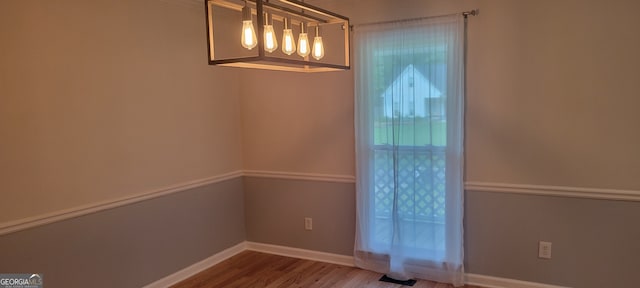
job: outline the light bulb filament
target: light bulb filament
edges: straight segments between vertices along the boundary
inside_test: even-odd
[[[300,41],[301,45],[300,43],[300,53],[303,54],[307,53],[308,51],[307,47],[308,45],[307,41],[308,40],[304,39]]]
[[[252,36],[253,32],[251,28],[252,24],[251,21],[245,21],[245,28],[243,29],[244,41],[245,45],[250,47],[253,46],[254,42],[254,40]]]
[[[316,26],[316,36],[314,37],[313,48],[312,56],[317,60],[323,59],[324,55],[324,47],[322,39],[319,32],[319,26]]]
[[[245,5],[242,10],[243,20],[242,34],[241,37],[241,45],[245,48],[250,50],[257,45],[257,39],[254,27],[253,28],[251,9],[245,1]]]
[[[295,42],[294,37],[292,33],[292,29],[288,26],[291,20],[288,18],[284,18],[283,23],[284,24],[282,46],[282,52],[286,54],[286,55],[290,55],[294,53],[296,50]]]
[[[270,53],[271,53],[277,49],[278,45],[276,36],[272,23],[272,16],[269,14],[265,13],[264,22],[265,23],[264,28],[264,50]]]
[[[288,34],[287,37],[285,39],[285,49],[288,50],[292,50],[292,42],[293,42],[290,36]]]
[[[272,32],[265,32],[267,33],[266,38],[266,40],[265,44],[268,50],[274,47],[273,34]]]

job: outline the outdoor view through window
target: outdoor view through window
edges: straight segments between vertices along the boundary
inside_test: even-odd
[[[373,183],[375,220],[372,224],[373,244],[389,245],[394,234],[389,232],[394,224],[392,213],[395,206],[398,219],[399,230],[408,237],[400,237],[404,239],[411,239],[411,243],[403,243],[414,249],[444,251],[445,231],[445,176],[446,162],[445,149],[447,141],[446,116],[446,85],[447,77],[446,47],[432,43],[430,48],[423,46],[417,51],[412,49],[398,54],[395,49],[390,52],[383,48],[374,53],[373,61],[372,98],[373,145],[372,149],[373,163]]]

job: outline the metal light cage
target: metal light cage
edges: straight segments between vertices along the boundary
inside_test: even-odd
[[[205,0],[209,64],[236,67],[302,72],[317,72],[350,70],[350,23],[347,17],[295,0],[251,0],[246,2],[251,9],[251,15],[259,44],[255,48],[248,50],[241,46],[240,39],[242,24],[242,9],[245,5],[245,1],[235,0]],[[277,41],[282,41],[282,30],[284,19],[290,19],[295,39],[297,39],[301,24],[306,25],[310,40],[314,38],[317,25],[323,39],[325,54],[324,58],[317,60],[309,56],[303,58],[296,53],[287,55],[281,51],[280,47],[272,53],[265,51],[263,38],[265,19],[265,15],[270,15],[277,37]]]

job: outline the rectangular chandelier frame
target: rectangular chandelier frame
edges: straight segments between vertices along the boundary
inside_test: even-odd
[[[250,0],[246,1],[230,0],[205,0],[208,56],[208,64],[235,67],[262,69],[301,72],[318,72],[350,70],[350,25],[349,18],[321,8],[313,6],[297,0]],[[338,31],[338,41],[341,46],[336,48],[337,44],[329,42],[328,46],[332,48],[326,53],[345,53],[331,56],[339,60],[332,62],[317,60],[312,60],[309,56],[302,58],[295,55],[287,55],[276,53],[269,53],[265,51],[263,37],[265,21],[264,13],[268,13],[274,21],[282,22],[286,19],[294,26],[303,24],[308,26],[308,31],[314,31],[315,26],[324,27],[329,26]],[[215,38],[220,36],[236,35],[240,36],[240,31],[229,31],[233,25],[217,21],[216,17],[226,17],[227,21],[236,21],[234,17],[219,15],[223,9],[238,14],[242,11],[245,2],[250,4],[251,8],[252,19],[256,20],[257,44],[256,51],[240,51],[244,54],[253,53],[249,55],[222,55],[224,49],[217,45],[228,45],[227,50],[243,49],[239,43],[239,38],[223,39]],[[338,25],[338,30],[332,25]],[[241,19],[237,18],[239,24]]]

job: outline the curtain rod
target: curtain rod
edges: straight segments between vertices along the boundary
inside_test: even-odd
[[[479,15],[479,9],[476,9],[472,10],[456,13],[441,15],[422,17],[406,19],[398,20],[385,21],[364,23],[355,25],[355,26],[364,26],[382,24],[397,23],[408,22],[412,21],[428,19],[432,18],[443,17],[447,16],[460,14],[465,18],[466,18],[470,15],[471,16],[475,16]],[[353,29],[353,25],[351,25]]]

